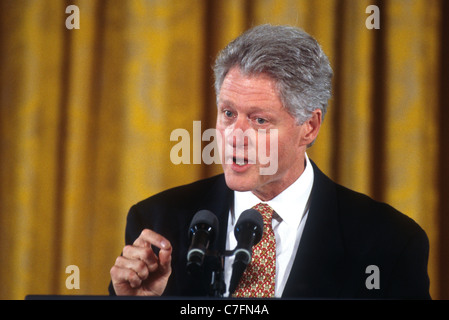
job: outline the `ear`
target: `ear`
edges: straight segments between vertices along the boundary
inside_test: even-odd
[[[301,141],[303,145],[309,145],[314,142],[318,135],[320,127],[321,127],[322,119],[322,111],[319,109],[315,109],[313,112],[311,117],[302,124],[303,128],[303,132]]]

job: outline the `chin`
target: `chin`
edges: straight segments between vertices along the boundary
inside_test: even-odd
[[[247,191],[251,191],[255,188],[255,184],[252,180],[250,176],[244,175],[238,175],[234,173],[230,173],[225,171],[225,178],[227,186],[231,189],[235,191],[239,191],[242,192]]]

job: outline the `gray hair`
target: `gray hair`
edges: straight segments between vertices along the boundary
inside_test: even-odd
[[[216,95],[218,99],[221,86],[227,73],[234,67],[239,67],[243,74],[252,75],[264,73],[270,76],[276,83],[281,102],[297,120],[300,125],[310,118],[314,110],[318,109],[322,110],[322,118],[326,114],[328,101],[331,97],[331,85],[333,72],[328,59],[315,39],[299,28],[288,26],[259,25],[247,31],[227,45],[219,54],[214,64],[215,86]]]

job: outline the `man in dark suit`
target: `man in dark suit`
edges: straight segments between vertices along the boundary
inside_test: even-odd
[[[212,249],[221,252],[232,249],[237,244],[232,232],[242,210],[261,204],[266,205],[272,214],[265,223],[262,242],[270,244],[276,253],[272,259],[253,258],[250,265],[259,268],[252,284],[241,280],[236,296],[309,298],[344,298],[429,299],[429,280],[427,275],[428,241],[425,232],[412,220],[389,206],[338,185],[325,176],[307,156],[306,151],[315,141],[330,99],[332,71],[327,58],[316,41],[303,31],[292,27],[262,25],[249,30],[228,45],[220,54],[214,67],[217,98],[217,131],[224,174],[162,192],[133,206],[129,212],[126,230],[126,245],[111,270],[110,294],[129,295],[170,295],[179,296],[208,295],[212,261],[207,257],[200,275],[190,277],[186,270],[188,245],[187,231],[194,215],[198,210],[207,209],[215,213],[219,221],[219,237]],[[232,258],[226,258],[224,265],[224,278],[227,286],[232,272]],[[268,148],[269,162],[262,161],[259,153],[251,153],[262,146]],[[274,267],[266,267],[271,262]]]

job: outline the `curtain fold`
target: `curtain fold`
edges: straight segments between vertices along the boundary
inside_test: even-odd
[[[192,121],[201,121],[201,133],[215,126],[216,109],[211,67],[218,51],[247,28],[261,23],[288,24],[301,27],[318,40],[329,57],[335,74],[332,100],[317,142],[307,153],[323,171],[339,183],[390,204],[417,221],[428,234],[431,248],[429,266],[433,298],[449,298],[447,235],[449,210],[443,198],[448,194],[449,164],[446,160],[449,148],[449,136],[446,132],[449,51],[444,36],[449,30],[444,18],[449,15],[446,0],[262,0],[185,0],[181,1],[133,0],[56,0],[6,0],[0,2],[0,280],[0,299],[22,299],[28,294],[107,294],[109,271],[123,246],[127,210],[135,203],[164,189],[220,173],[220,165],[193,164],[194,138],[198,136]],[[189,164],[172,164],[169,152],[178,141],[170,141],[170,132],[180,128],[189,131],[191,155]],[[66,7],[73,4],[80,8],[80,29],[65,28]],[[380,8],[380,29],[366,29],[366,7],[374,4]],[[80,269],[80,289],[67,289],[65,268],[74,264]]]

